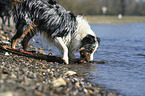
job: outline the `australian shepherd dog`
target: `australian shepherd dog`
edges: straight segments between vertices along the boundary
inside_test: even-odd
[[[74,53],[79,51],[84,50],[89,54],[89,61],[93,60],[94,51],[95,53],[97,49],[98,48],[100,39],[96,37],[95,33],[92,31],[87,21],[81,16],[74,16],[70,11],[66,11],[63,7],[52,0],[22,0],[22,2],[17,2],[17,3],[13,8],[14,22],[15,20],[16,25],[16,29],[17,31],[11,41],[11,47],[14,48],[16,43],[20,37],[24,34],[26,35],[23,40],[22,43],[23,48],[25,49],[29,40],[39,31],[43,38],[46,37],[48,41],[49,42],[53,43],[59,50],[62,54],[62,58],[66,64],[69,64],[69,59],[75,57]]]

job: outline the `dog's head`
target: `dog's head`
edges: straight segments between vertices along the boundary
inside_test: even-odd
[[[97,36],[89,35],[88,33],[88,35],[84,37],[81,41],[80,54],[80,58],[85,58],[87,62],[89,61],[93,61],[93,56],[94,54],[97,50],[99,46],[100,42],[100,38],[96,37]]]

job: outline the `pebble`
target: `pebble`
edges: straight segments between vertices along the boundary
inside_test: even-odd
[[[66,85],[66,83],[64,79],[60,77],[60,78],[57,79],[52,81],[52,83],[54,87],[58,87],[62,85]]]
[[[40,50],[37,52],[44,55],[46,55],[46,53],[44,51]]]
[[[32,44],[27,45],[31,48],[33,48],[34,45]]]
[[[14,96],[13,93],[14,92],[2,92],[4,93],[0,93],[0,96]]]
[[[37,40],[36,43],[39,43]]]
[[[0,37],[4,40],[6,40],[6,37],[4,36]]]
[[[4,34],[4,31],[1,30],[0,33],[3,34]]]
[[[38,48],[34,47],[33,50],[37,52],[38,50]]]
[[[4,80],[0,80],[0,83],[4,83]]]
[[[3,43],[7,44],[11,43],[7,41],[3,41]]]
[[[5,56],[9,56],[9,53],[7,52],[5,52]]]
[[[37,49],[42,50],[45,49],[41,47]]]
[[[30,40],[33,42],[35,42],[35,39]]]
[[[15,79],[18,77],[14,74],[12,74],[11,77]]]
[[[55,54],[54,53],[50,53],[47,55],[51,56]]]
[[[4,53],[0,52],[0,96],[47,96],[75,96],[92,96],[107,96],[111,95],[113,96],[117,96],[115,92],[115,94],[107,91],[106,92],[99,90],[95,90],[97,89],[101,89],[101,88],[94,86],[89,83],[85,81],[86,76],[79,76],[76,72],[65,66],[62,66],[62,64],[57,64],[41,61],[43,60],[38,60],[31,58],[16,55],[5,52]],[[14,32],[6,33],[8,32],[3,32],[2,36],[12,38],[12,35],[14,35]],[[16,47],[20,48],[22,46],[21,45],[19,41]],[[9,40],[6,37],[7,40],[5,40],[0,37],[0,41],[5,41]],[[35,46],[31,44],[32,48],[35,48]],[[19,92],[16,95],[15,94],[15,92]],[[10,46],[10,43],[8,43],[8,46]],[[39,42],[37,41],[36,41],[34,42]],[[49,55],[54,55],[52,54],[51,54]],[[86,87],[91,87],[89,88]]]
[[[72,71],[68,71],[64,74],[67,75],[73,75],[78,74],[76,72]]]

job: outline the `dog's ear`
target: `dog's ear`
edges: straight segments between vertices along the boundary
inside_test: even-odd
[[[91,44],[95,43],[95,37],[91,35],[87,35],[87,36],[83,38],[82,43],[87,44]]]
[[[101,40],[99,37],[96,37],[99,44],[100,44]]]

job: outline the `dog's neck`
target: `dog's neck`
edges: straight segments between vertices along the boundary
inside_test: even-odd
[[[77,18],[76,18],[78,23],[76,33],[75,31],[76,35],[76,39],[79,38],[77,39],[83,38],[87,35],[89,34],[95,36],[94,32],[91,30],[90,26],[87,21],[87,20],[82,17],[84,16],[79,16],[81,15],[77,16]]]
[[[68,44],[71,51],[76,52],[78,51],[81,45],[80,44],[82,39],[89,34],[95,36],[94,32],[91,30],[90,26],[87,21],[87,20],[82,17],[84,16],[80,16],[80,15],[76,17],[77,23],[77,28],[72,37],[71,36],[71,41],[69,43],[71,44]]]

